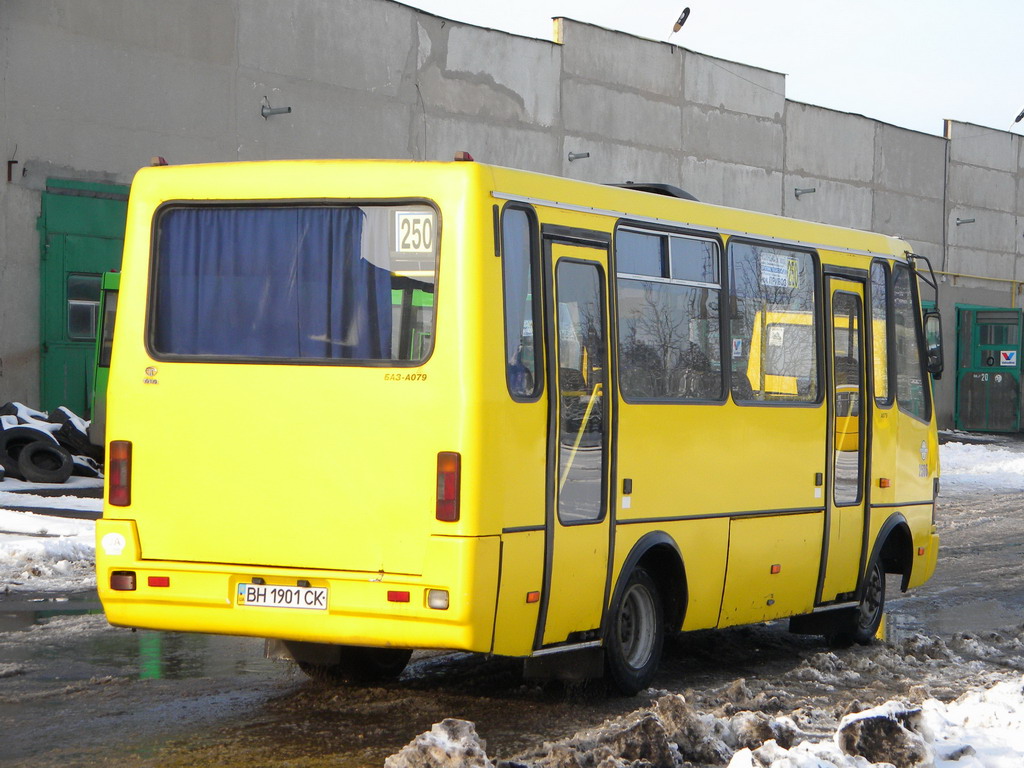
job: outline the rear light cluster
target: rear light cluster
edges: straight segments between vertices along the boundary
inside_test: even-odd
[[[112,571],[110,577],[110,589],[116,591],[134,591],[137,589],[138,579],[135,571]],[[147,576],[146,583],[148,587],[170,587],[170,576]]]
[[[440,452],[437,458],[437,475],[436,520],[450,522],[458,521],[460,513],[459,506],[461,466],[461,458],[459,453],[453,452]]]
[[[107,469],[109,483],[108,500],[111,505],[118,506],[129,506],[131,502],[131,465],[132,445],[130,441],[116,440],[109,443],[109,459]]]

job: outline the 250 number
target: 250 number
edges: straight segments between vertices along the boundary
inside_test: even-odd
[[[397,214],[397,230],[396,237],[398,245],[397,250],[401,252],[426,253],[432,252],[434,247],[434,223],[432,214],[424,214],[400,212]]]

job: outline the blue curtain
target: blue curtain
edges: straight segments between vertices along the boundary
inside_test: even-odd
[[[391,359],[391,275],[360,256],[363,213],[359,208],[321,207],[287,208],[260,207],[234,208],[172,208],[160,218],[154,338],[157,353],[262,358]]]

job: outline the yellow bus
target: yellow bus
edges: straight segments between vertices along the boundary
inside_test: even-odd
[[[652,682],[666,633],[791,618],[791,628],[843,642],[869,642],[882,619],[886,574],[897,574],[904,591],[930,578],[939,548],[934,523],[939,454],[929,378],[941,369],[940,342],[926,348],[924,330],[938,319],[921,312],[918,261],[906,243],[890,237],[704,204],[679,195],[592,184],[475,163],[327,160],[143,168],[132,185],[109,383],[107,489],[97,536],[98,589],[110,622],[133,627],[266,637],[313,675],[359,681],[398,676],[414,649],[452,649],[525,658],[529,675],[605,675],[627,695]],[[777,374],[800,384],[770,392],[749,372],[756,323],[770,313],[805,317],[797,332],[766,333]],[[853,406],[861,421],[851,445],[841,416]]]

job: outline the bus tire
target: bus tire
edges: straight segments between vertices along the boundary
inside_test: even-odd
[[[65,449],[44,441],[33,441],[24,446],[18,456],[18,467],[26,481],[38,483],[50,483],[57,484],[66,482],[72,473],[73,463],[70,455]]]
[[[869,645],[876,635],[881,624],[884,613],[885,595],[885,575],[880,558],[876,556],[869,566],[858,607],[853,611],[844,626],[839,626],[826,636],[827,643],[834,647],[847,647],[855,643],[862,645]]]
[[[644,568],[635,568],[629,576],[625,586],[611,613],[608,632],[605,642],[605,665],[607,674],[615,686],[623,695],[632,696],[647,687],[653,679],[659,664],[664,641],[664,625],[663,608],[657,584]]]
[[[408,649],[364,647],[358,646],[341,646],[339,660],[335,663],[325,664],[302,661],[298,662],[300,669],[314,680],[331,683],[366,683],[391,681],[397,679],[405,668],[413,652]]]

